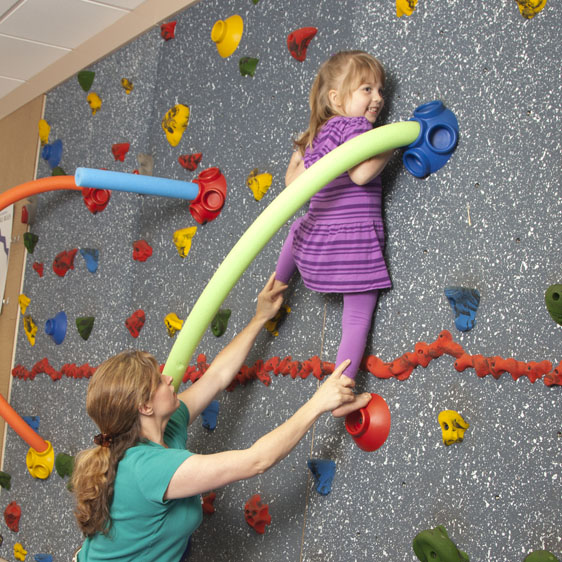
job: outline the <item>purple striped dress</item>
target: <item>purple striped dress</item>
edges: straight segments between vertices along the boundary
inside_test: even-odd
[[[308,212],[290,227],[294,237],[292,251],[294,259],[306,287],[317,292],[344,293],[362,292],[391,287],[391,282],[383,256],[384,242],[384,229],[382,217],[382,187],[380,175],[364,186],[354,184],[346,171],[327,185],[311,198]],[[305,168],[309,167],[332,150],[346,141],[371,129],[372,125],[363,117],[334,117],[324,125],[314,140],[312,150],[307,149],[304,158]]]

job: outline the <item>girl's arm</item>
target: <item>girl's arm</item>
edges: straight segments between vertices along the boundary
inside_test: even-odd
[[[182,463],[170,480],[164,499],[172,499],[188,497],[221,487],[227,484],[263,473],[289,454],[318,418],[325,412],[340,408],[343,415],[366,406],[372,396],[368,393],[355,396],[352,390],[354,383],[352,379],[342,374],[350,361],[344,361],[306,403],[288,420],[269,433],[259,439],[249,449],[228,451],[209,455],[192,455]]]
[[[391,150],[384,153],[380,154],[361,163],[350,169],[348,173],[352,181],[357,185],[364,185],[380,174],[390,159],[394,151]]]
[[[193,384],[186,390],[179,394],[178,398],[186,404],[190,415],[189,423],[191,424],[213,399],[217,393],[228,387],[241,368],[257,336],[267,321],[274,317],[280,308],[283,300],[283,293],[287,286],[275,280],[275,274],[272,274],[263,289],[258,296],[258,302],[255,315],[248,324],[216,357],[202,377]]]
[[[305,171],[304,162],[303,158],[299,150],[295,150],[292,155],[286,172],[285,181],[286,186],[290,185],[293,181]]]

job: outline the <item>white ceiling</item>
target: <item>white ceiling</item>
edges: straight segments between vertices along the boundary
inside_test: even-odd
[[[0,0],[0,99],[30,79],[40,71],[78,47],[83,43],[120,19],[145,2],[145,0],[106,0],[102,2],[93,0]]]

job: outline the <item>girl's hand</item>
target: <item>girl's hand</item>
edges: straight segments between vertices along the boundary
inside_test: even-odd
[[[329,378],[325,381],[312,398],[322,413],[332,411],[335,417],[339,417],[344,416],[360,408],[365,407],[371,398],[369,393],[359,395],[355,395],[352,390],[355,384],[354,380],[342,374],[346,367],[349,365],[350,361],[346,360],[337,367]]]
[[[259,321],[264,323],[273,318],[279,310],[283,301],[283,292],[287,289],[287,285],[275,279],[275,271],[270,277],[262,290],[258,296],[258,302],[255,316]]]

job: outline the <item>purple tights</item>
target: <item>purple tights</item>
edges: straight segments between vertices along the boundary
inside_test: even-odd
[[[367,338],[371,325],[373,313],[378,299],[379,291],[373,290],[367,292],[343,294],[342,335],[336,358],[336,366],[345,360],[350,358],[351,362],[343,374],[354,379],[362,361]],[[297,268],[293,258],[291,249],[293,241],[291,232],[283,245],[276,268],[276,279],[287,284]]]

